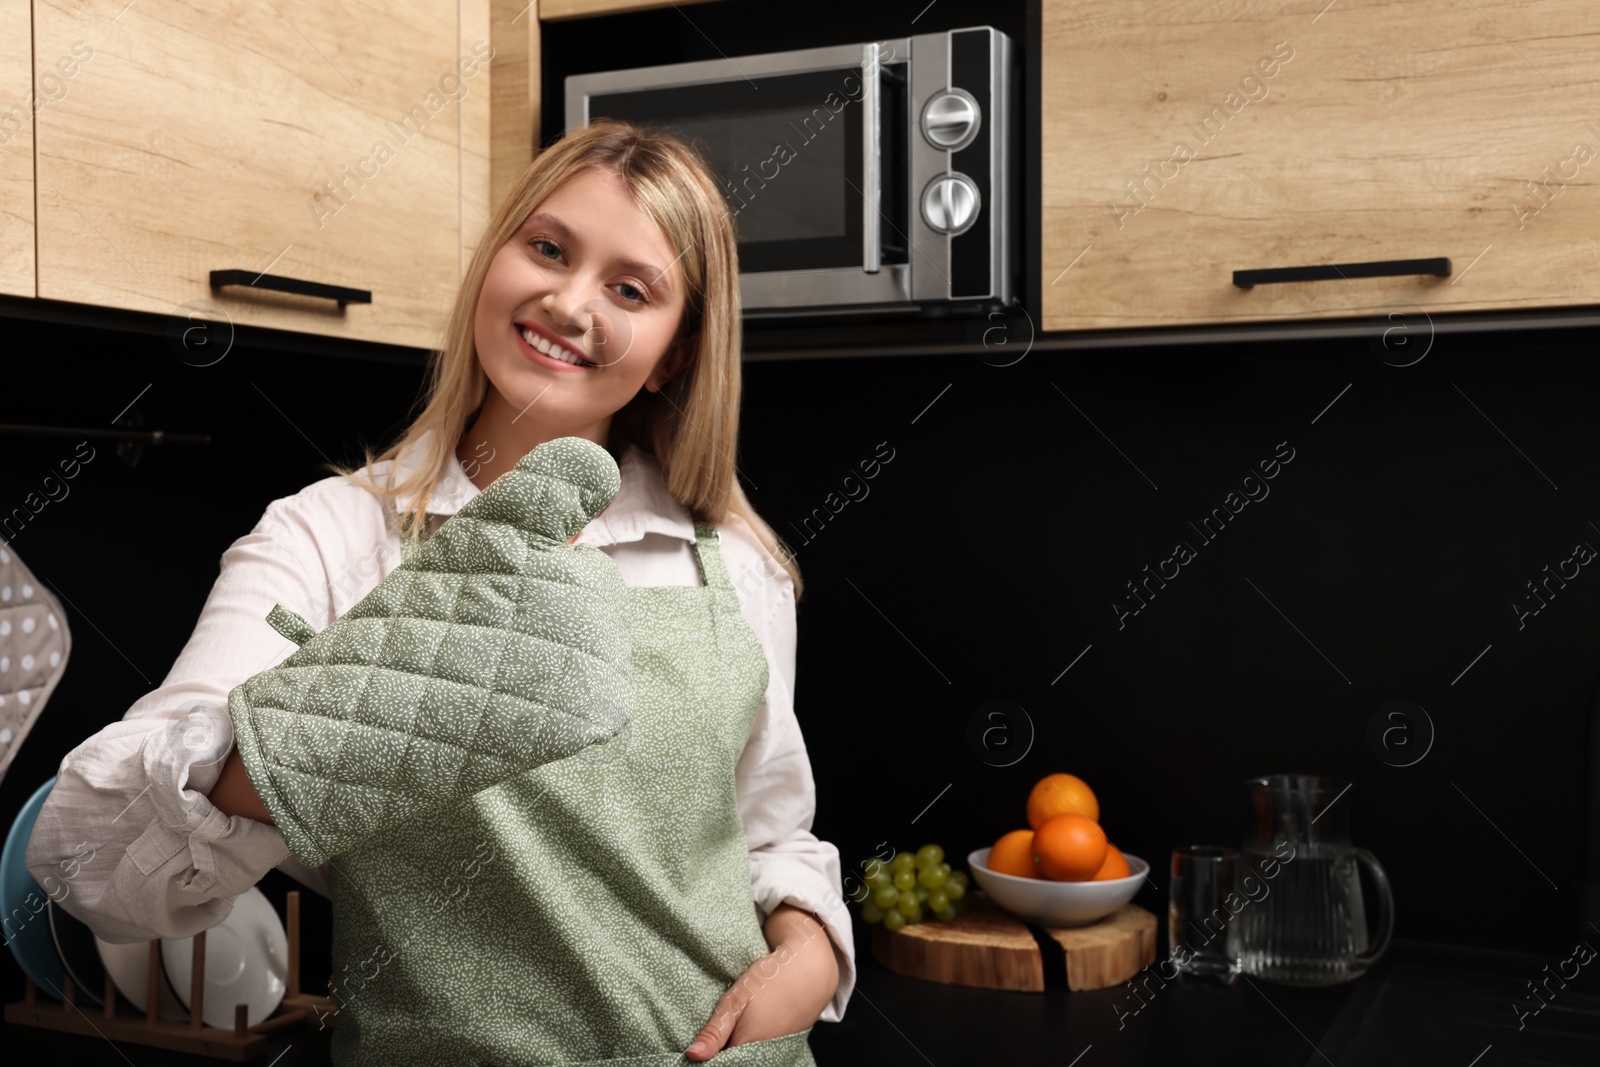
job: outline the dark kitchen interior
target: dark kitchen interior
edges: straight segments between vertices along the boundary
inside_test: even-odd
[[[1379,972],[1333,996],[1269,986],[1274,1007],[1306,1033],[1239,1039],[1270,1063],[1465,1063],[1492,1041],[1491,1062],[1560,1062],[1597,1042],[1594,968],[1519,1032],[1510,1004],[1581,939],[1600,945],[1600,586],[1587,563],[1600,545],[1600,370],[1593,358],[1600,327],[1580,318],[1511,323],[1447,316],[1409,324],[1402,360],[1377,321],[1334,337],[1239,331],[1213,341],[1053,344],[1013,318],[1003,359],[964,322],[749,325],[739,465],[750,500],[795,550],[807,587],[800,605],[796,704],[816,776],[816,835],[838,845],[846,875],[883,841],[904,850],[937,840],[953,861],[1024,821],[1020,799],[1041,774],[1065,769],[1095,784],[1115,844],[1155,866],[1136,902],[1166,920],[1165,858],[1181,843],[1238,844],[1246,829],[1245,779],[1275,772],[1317,773],[1348,780],[1353,839],[1383,862],[1397,899],[1396,946]],[[190,633],[225,547],[252,528],[265,508],[398,433],[422,384],[422,352],[242,330],[224,360],[201,368],[178,358],[166,324],[151,317],[36,312],[7,299],[0,422],[56,427],[126,426],[210,439],[137,448],[100,441],[64,494],[5,536],[72,612],[73,664],[0,787],[0,811],[14,813],[70,749],[160,683]],[[1113,1028],[1125,988],[1035,998],[914,981],[880,968],[857,918],[860,1004],[812,1035],[819,1062],[993,1062],[981,1033],[924,1044],[929,1017],[966,1013],[1032,1029],[1064,1064],[1092,1039],[1092,1062],[1165,1062],[1202,1032],[1223,1041],[1246,1007],[1157,998],[1158,1017]],[[670,8],[545,27],[544,141],[561,131],[561,79],[569,74],[719,54],[682,14]],[[793,9],[724,2],[694,9],[744,52],[800,47],[905,33],[901,12],[830,0]],[[72,454],[78,437],[4,434],[0,506],[8,515]],[[975,759],[967,734],[975,708],[997,698],[1023,707],[1034,733],[1027,756],[1003,769]],[[1013,36],[1029,79],[1037,5],[942,1],[921,15],[916,32],[986,23]],[[1425,708],[1433,737],[1415,764],[1392,766],[1371,736],[1381,706],[1400,699]],[[305,892],[305,975],[327,974],[328,902]],[[7,1027],[8,1040],[120,1062],[106,1045]],[[1027,303],[1039,304],[1038,233],[1023,229]],[[1383,1014],[1417,1043],[1377,1046],[1367,1031]],[[24,977],[9,953],[0,954],[6,1000],[20,996]],[[1193,554],[1174,577],[1149,579],[1182,541]],[[133,1063],[190,1062],[152,1049],[127,1049]],[[262,887],[276,904],[295,883],[275,870]],[[1213,513],[1228,517],[1220,532],[1197,532]],[[1280,1025],[1257,1001],[1253,1023]],[[870,482],[858,464],[882,461]]]

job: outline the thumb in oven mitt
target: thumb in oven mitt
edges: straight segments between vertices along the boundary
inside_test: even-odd
[[[588,439],[568,436],[540,444],[456,513],[364,598],[319,634],[298,614],[276,604],[266,621],[301,646],[285,660],[237,685],[228,697],[237,748],[249,778],[295,857],[312,868],[424,809],[465,800],[485,788],[613,737],[626,723],[631,705],[631,647],[621,577],[613,561],[596,547],[566,543],[611,501],[620,487],[620,471],[608,452]]]

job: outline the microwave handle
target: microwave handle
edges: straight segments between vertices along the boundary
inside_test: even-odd
[[[880,270],[881,246],[879,226],[881,195],[879,87],[880,62],[879,47],[876,42],[863,45],[862,53],[863,85],[862,103],[863,111],[862,133],[863,139],[863,268],[866,273],[876,273]]]

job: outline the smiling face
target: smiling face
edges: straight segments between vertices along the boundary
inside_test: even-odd
[[[491,260],[475,311],[474,336],[478,358],[491,386],[474,433],[503,439],[521,454],[556,436],[577,435],[605,445],[612,415],[644,388],[657,389],[682,369],[688,345],[674,342],[685,305],[686,284],[676,251],[658,224],[635,203],[621,177],[612,171],[589,169],[574,175],[543,201]]]

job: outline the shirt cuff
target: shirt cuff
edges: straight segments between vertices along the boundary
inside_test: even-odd
[[[855,952],[851,917],[836,887],[822,874],[809,865],[771,857],[760,868],[753,884],[754,898],[764,920],[783,902],[813,913],[822,923],[828,934],[834,950],[839,972],[839,983],[833,998],[820,1015],[819,1022],[840,1022],[856,979]]]
[[[112,724],[62,759],[52,791],[30,838],[26,860],[35,877],[49,876],[55,902],[107,941],[116,943],[188,937],[225,919],[236,897],[288,855],[282,837],[273,827],[244,818],[224,816],[206,797],[232,739],[219,710],[201,703],[181,719],[120,721]]]
[[[166,887],[164,904],[157,907],[167,929],[186,933],[166,933],[162,936],[188,936],[220,921],[231,910],[233,899],[250,888],[289,854],[281,834],[274,827],[240,816],[227,816],[208,797],[234,741],[226,712],[208,702],[195,705],[183,719],[168,722],[147,735],[141,753],[145,779],[151,784],[147,794],[155,813],[112,873],[111,885],[114,894],[136,894],[141,883],[151,880]]]

